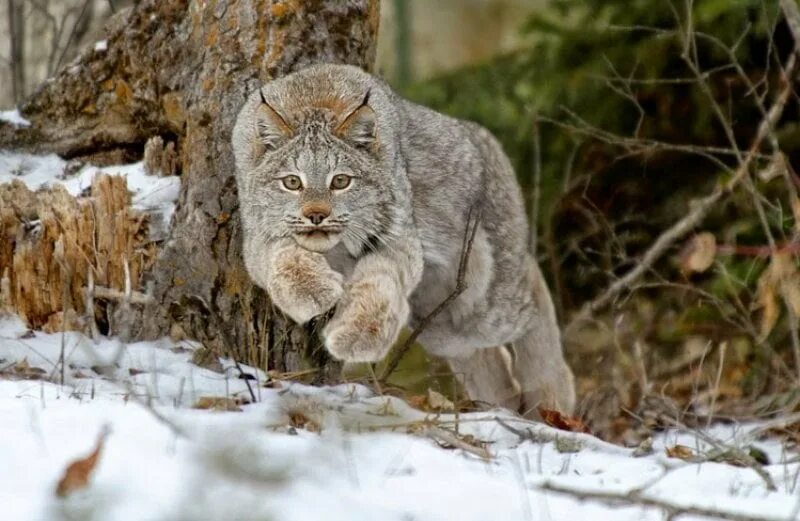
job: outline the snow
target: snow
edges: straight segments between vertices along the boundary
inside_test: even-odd
[[[30,122],[23,117],[17,109],[12,110],[0,111],[0,121],[6,122],[11,124],[17,127],[26,127],[30,125]]]
[[[126,178],[128,189],[132,194],[132,206],[151,215],[151,223],[157,228],[163,228],[170,222],[180,190],[180,178],[176,176],[159,177],[146,175],[142,162],[125,165],[101,167],[86,164],[73,174],[67,176],[67,162],[55,154],[43,155],[35,155],[13,151],[0,151],[0,184],[17,180],[24,182],[32,191],[55,184],[62,184],[73,196],[80,196],[90,187],[95,176],[102,174],[119,175]]]
[[[568,433],[521,420],[504,411],[435,416],[415,410],[397,398],[375,395],[368,388],[354,384],[317,388],[286,382],[273,383],[263,371],[241,367],[256,379],[244,381],[233,361],[222,359],[215,371],[191,363],[197,343],[162,340],[125,344],[114,338],[90,339],[79,333],[50,334],[28,331],[20,319],[0,314],[0,491],[3,520],[109,520],[348,520],[422,521],[549,520],[661,520],[666,516],[657,508],[587,499],[553,490],[563,488],[590,494],[625,494],[635,490],[643,498],[674,505],[766,520],[800,519],[800,461],[774,440],[759,440],[754,434],[760,425],[715,425],[698,434],[672,430],[656,437],[652,455],[635,458],[632,450],[605,443],[589,435]],[[85,165],[72,174],[59,156],[0,151],[0,184],[18,179],[33,190],[59,183],[74,196],[81,196],[99,173],[125,176],[134,207],[170,221],[180,189],[180,178],[147,176],[141,163],[107,167]],[[692,463],[667,457],[664,450],[679,443],[702,453],[714,448],[709,442],[730,447],[758,446],[772,462],[764,468],[778,489],[770,492],[755,470],[722,463]],[[59,499],[53,492],[68,464],[89,454],[105,425],[111,430],[88,486]],[[425,431],[431,426],[470,435],[485,442],[491,456],[487,461],[463,450],[444,449]],[[240,411],[216,412],[192,408],[204,397],[236,398]],[[290,426],[289,411],[300,411],[320,427],[318,433]],[[0,118],[18,125],[26,125],[17,112],[2,112]],[[525,439],[505,428],[497,419],[525,434]],[[686,514],[681,519],[704,519]],[[66,362],[60,365],[62,345]]]
[[[581,500],[542,488],[567,487],[578,491],[623,493],[650,484],[640,494],[678,505],[704,507],[761,519],[797,519],[799,464],[775,441],[749,439],[753,426],[713,426],[705,432],[721,443],[754,444],[768,453],[773,464],[764,467],[779,489],[770,493],[754,470],[720,463],[695,464],[665,457],[664,448],[678,443],[703,449],[695,434],[671,431],[656,439],[652,456],[633,457],[631,450],[607,444],[588,435],[568,433],[517,419],[504,411],[434,416],[415,410],[397,398],[375,395],[363,386],[351,384],[319,388],[284,382],[266,388],[267,374],[248,367],[241,368],[257,378],[250,381],[257,402],[240,406],[241,412],[215,412],[190,408],[202,396],[250,398],[250,392],[232,361],[222,359],[220,373],[191,364],[195,343],[166,340],[123,344],[112,338],[90,339],[78,333],[50,334],[28,331],[18,318],[0,317],[0,498],[3,519],[23,520],[302,520],[469,521],[504,520],[660,520],[666,517],[658,509]],[[107,425],[112,429],[88,486],[59,499],[53,491],[67,464],[90,453],[100,430]],[[445,449],[413,427],[434,424],[489,441],[489,461],[460,450]],[[43,368],[49,381],[12,379],[14,363],[23,366]],[[289,426],[288,411],[299,411],[322,426],[319,433]],[[556,438],[574,441],[578,452],[560,452]],[[495,418],[532,435],[524,441],[501,425]],[[63,386],[59,383],[62,340],[66,357]],[[687,515],[679,519],[702,519]]]

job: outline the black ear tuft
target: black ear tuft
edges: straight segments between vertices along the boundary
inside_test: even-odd
[[[265,147],[269,150],[273,150],[279,147],[289,138],[293,135],[293,131],[283,118],[266,100],[264,96],[263,91],[259,90],[262,102],[257,109],[257,116],[256,121],[258,138]]]
[[[335,131],[336,135],[350,142],[357,147],[373,150],[377,143],[377,123],[374,110],[369,105],[370,92],[368,91],[360,105],[348,115]]]

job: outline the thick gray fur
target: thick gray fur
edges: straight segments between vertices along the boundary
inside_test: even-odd
[[[377,361],[384,357],[404,326],[413,328],[454,290],[469,208],[480,208],[481,216],[466,275],[467,289],[425,328],[419,339],[429,352],[449,359],[455,373],[461,375],[470,398],[510,407],[534,416],[537,405],[570,412],[575,404],[573,376],[563,358],[560,336],[550,295],[536,263],[527,252],[528,226],[520,190],[508,159],[493,136],[477,124],[451,118],[398,97],[385,83],[356,67],[319,64],[269,83],[249,97],[238,117],[233,133],[247,269],[255,282],[267,290],[277,306],[300,324],[336,306],[336,312],[323,331],[327,350],[344,361]],[[304,214],[322,208],[331,213],[322,224],[329,233],[306,234],[316,229]],[[352,176],[345,190],[329,189],[332,174]],[[286,190],[281,179],[289,175],[302,177],[302,190]]]

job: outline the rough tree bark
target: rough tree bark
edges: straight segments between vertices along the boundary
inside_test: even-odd
[[[170,236],[163,244],[151,273],[156,304],[148,307],[134,324],[136,336],[153,337],[169,333],[199,340],[217,354],[232,354],[263,366],[268,355],[271,368],[289,372],[303,369],[303,358],[323,362],[307,331],[290,325],[272,310],[265,294],[251,283],[241,259],[241,242],[230,135],[237,112],[247,96],[260,83],[317,62],[346,63],[369,69],[374,61],[380,0],[144,0],[113,18],[107,30],[107,45],[88,49],[37,90],[20,108],[32,125],[24,129],[0,124],[0,146],[55,152],[67,158],[92,157],[123,148],[130,156],[141,156],[145,142],[155,135],[175,144],[179,152],[182,189]]]

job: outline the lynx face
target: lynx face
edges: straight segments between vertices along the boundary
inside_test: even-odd
[[[252,125],[252,169],[240,178],[240,196],[243,206],[243,212],[250,228],[267,230],[270,237],[290,237],[307,250],[324,253],[342,241],[354,256],[373,247],[384,233],[384,228],[389,221],[390,193],[381,187],[387,185],[377,155],[379,145],[374,113],[366,93],[345,109],[337,111],[318,103],[292,108],[269,102],[263,94],[250,120],[242,123]],[[261,233],[257,240],[266,239]]]

